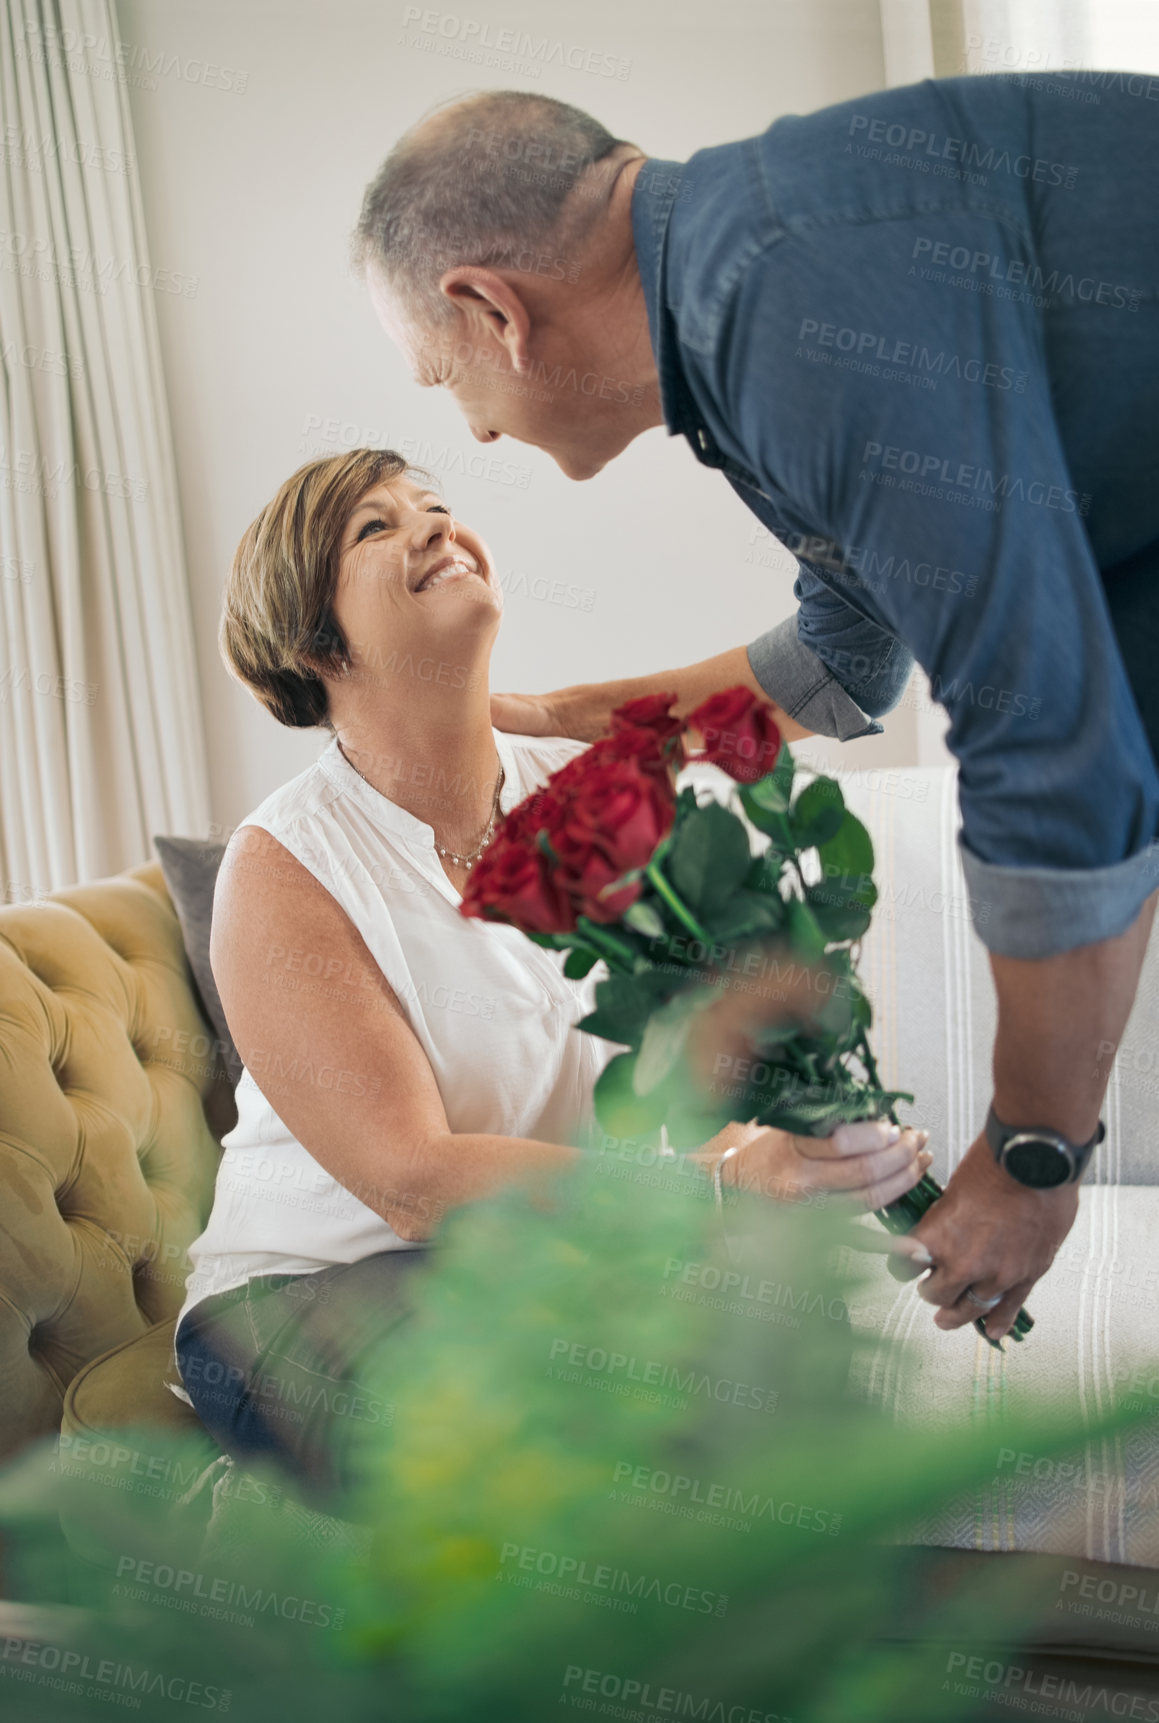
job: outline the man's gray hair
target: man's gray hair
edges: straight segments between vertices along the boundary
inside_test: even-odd
[[[366,191],[351,248],[356,270],[374,269],[419,327],[452,320],[455,306],[437,288],[446,269],[461,265],[527,268],[551,275],[577,277],[583,244],[605,210],[612,176],[591,176],[587,170],[625,144],[583,110],[543,95],[518,91],[483,92],[424,119],[395,145]]]

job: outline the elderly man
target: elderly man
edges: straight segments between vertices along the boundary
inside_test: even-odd
[[[988,1315],[988,1333],[1000,1338],[1075,1220],[1079,1181],[1102,1134],[1099,1106],[1136,991],[1159,884],[1159,249],[1153,198],[1159,163],[1159,84],[1118,74],[936,80],[775,122],[763,135],[699,151],[684,164],[650,158],[578,110],[535,94],[486,93],[437,111],[399,142],[367,191],[354,245],[379,317],[423,384],[449,388],[481,442],[508,435],[548,451],[570,478],[590,478],[644,430],[663,424],[724,477],[761,522],[799,557],[797,615],[750,644],[681,670],[501,702],[495,720],[509,728],[592,738],[621,699],[675,687],[684,711],[714,688],[744,680],[777,703],[787,736],[875,734],[918,661],[950,716],[949,744],[960,765],[961,854],[978,934],[988,948],[999,1003],[992,1108],[943,1196],[916,1230],[936,1265],[921,1286],[945,1329]]]

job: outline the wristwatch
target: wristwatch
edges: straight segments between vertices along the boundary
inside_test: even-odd
[[[998,1164],[1018,1183],[1031,1188],[1045,1189],[1079,1181],[1095,1149],[1105,1136],[1105,1123],[1100,1119],[1095,1133],[1085,1145],[1075,1145],[1059,1132],[1046,1128],[1005,1126],[997,1118],[991,1103],[985,1123],[985,1134]]]

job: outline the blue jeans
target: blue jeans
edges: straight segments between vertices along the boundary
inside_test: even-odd
[[[174,1346],[182,1379],[199,1418],[224,1451],[243,1465],[256,1458],[275,1459],[291,1474],[295,1487],[321,1505],[335,1492],[355,1482],[357,1444],[393,1421],[393,1407],[362,1378],[371,1352],[410,1315],[415,1270],[428,1259],[428,1249],[381,1252],[352,1264],[338,1264],[310,1274],[264,1276],[198,1302],[179,1323]]]

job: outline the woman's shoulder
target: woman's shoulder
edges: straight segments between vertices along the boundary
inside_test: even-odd
[[[331,740],[314,761],[295,776],[272,791],[249,813],[241,824],[259,826],[273,833],[323,812],[336,798],[339,791],[327,767],[336,745]]]
[[[313,888],[303,873],[322,879],[318,863],[330,846],[325,833],[331,822],[325,813],[339,792],[323,768],[327,749],[297,775],[272,791],[234,828],[225,851],[215,890],[215,904],[232,896],[244,905],[253,893],[295,895]]]

